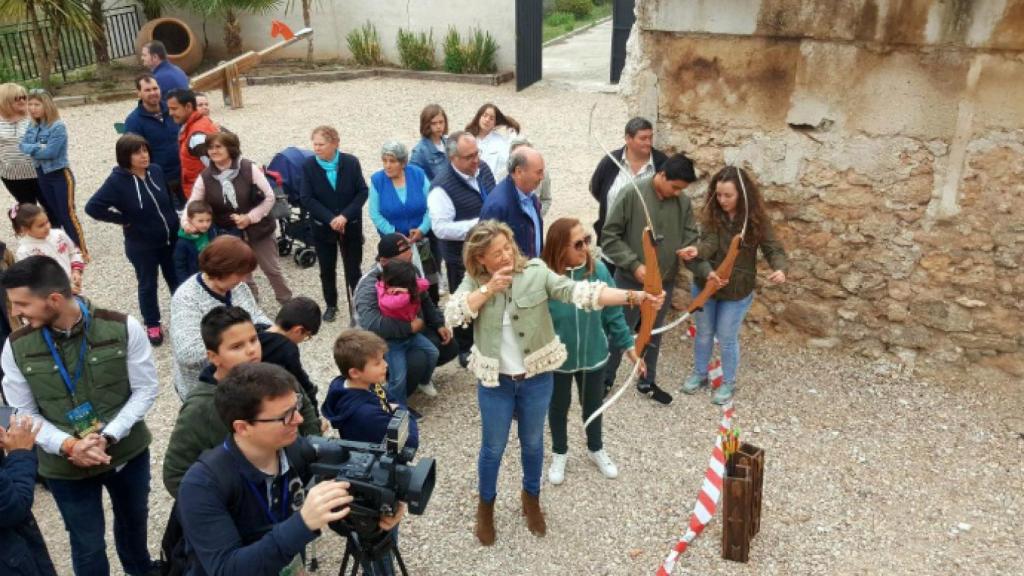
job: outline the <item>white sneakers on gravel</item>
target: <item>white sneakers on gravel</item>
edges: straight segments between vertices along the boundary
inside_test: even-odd
[[[595,452],[589,452],[589,458],[599,469],[606,478],[613,479],[618,476],[618,470],[615,464],[603,449]]]
[[[432,381],[425,384],[419,386],[419,391],[427,396],[432,398],[437,396],[438,392]]]
[[[568,454],[560,454],[554,453],[553,456],[552,461],[549,467],[548,476],[549,482],[554,485],[559,485],[564,482],[566,461],[567,463]]]

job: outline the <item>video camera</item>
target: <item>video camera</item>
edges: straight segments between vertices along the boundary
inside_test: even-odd
[[[435,484],[436,464],[433,458],[423,458],[413,466],[408,465],[415,455],[415,449],[405,446],[408,435],[409,415],[407,410],[397,410],[389,423],[385,440],[379,444],[313,437],[308,437],[304,459],[310,463],[310,469],[318,481],[328,479],[347,481],[350,485],[348,492],[354,499],[350,506],[351,511],[346,519],[330,525],[335,532],[344,535],[354,531],[365,536],[377,532],[377,523],[380,517],[394,515],[398,510],[400,502],[406,502],[410,514],[423,514]]]

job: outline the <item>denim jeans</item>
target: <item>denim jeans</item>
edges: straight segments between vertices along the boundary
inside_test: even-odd
[[[523,472],[522,489],[532,495],[539,495],[544,453],[543,435],[545,421],[553,390],[553,373],[546,372],[518,382],[505,375],[499,376],[499,385],[495,387],[486,387],[478,383],[478,399],[482,423],[482,434],[481,447],[478,458],[478,489],[481,500],[492,503],[496,498],[497,478],[504,451],[508,440],[513,414],[517,414]]]
[[[114,520],[114,533],[116,548],[124,573],[134,576],[143,575],[152,570],[153,565],[147,545],[148,499],[150,488],[150,457],[148,449],[126,463],[118,470],[113,470],[94,477],[76,480],[47,479],[47,483],[61,514],[70,537],[73,568],[76,576],[104,576],[110,573],[106,550],[102,489],[106,488],[112,504]]]
[[[724,383],[735,383],[740,356],[738,333],[744,318],[753,301],[753,292],[746,297],[735,301],[708,299],[702,310],[696,313],[696,335],[694,347],[694,364],[693,374],[703,379],[707,377],[708,364],[711,360],[714,344],[714,337],[718,338],[721,355]],[[695,284],[691,290],[694,297],[699,293],[699,289]]]
[[[436,346],[422,333],[417,333],[405,339],[387,339],[388,350],[385,356],[388,366],[388,389],[392,397],[401,407],[405,408],[407,404],[408,389],[408,371],[407,354],[413,350],[418,350],[427,356],[428,371],[426,372],[424,382],[429,382],[439,357],[439,352]]]

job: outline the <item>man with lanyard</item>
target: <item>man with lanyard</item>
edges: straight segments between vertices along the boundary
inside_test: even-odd
[[[125,119],[125,132],[136,134],[145,138],[149,146],[151,160],[161,168],[167,181],[167,185],[177,208],[182,209],[185,199],[181,184],[181,165],[178,142],[179,126],[171,116],[166,103],[162,99],[162,93],[156,79],[150,74],[144,73],[136,78],[135,83],[139,98],[137,107]]]
[[[298,438],[298,427],[304,421],[299,411],[301,401],[293,377],[284,369],[274,365],[258,363],[237,365],[216,388],[214,401],[218,415],[232,433],[222,444],[205,452],[185,475],[178,492],[178,506],[189,557],[188,576],[234,576],[275,575],[290,576],[302,574],[302,553],[306,545],[318,537],[320,531],[349,515],[348,482],[325,480],[305,490],[312,473],[302,456],[304,440]],[[379,528],[386,531],[396,527],[404,512],[404,505],[395,516],[381,518]]]
[[[611,207],[625,186],[630,185],[631,179],[639,179],[653,175],[660,169],[667,158],[666,154],[653,147],[653,125],[643,117],[634,117],[625,125],[624,146],[610,153],[626,170],[620,170],[608,156],[603,156],[595,169],[590,182],[590,192],[599,203],[599,216],[594,226],[599,244],[602,237],[604,224]],[[614,275],[615,267],[609,260],[605,259],[610,273]]]
[[[545,163],[540,153],[530,147],[523,147],[516,150],[509,159],[508,165],[509,175],[493,189],[485,201],[480,214],[480,220],[494,219],[506,223],[512,228],[515,241],[523,255],[528,258],[539,258],[543,245],[543,228],[541,205],[537,193],[544,178]]]
[[[39,447],[39,474],[46,480],[70,535],[73,567],[76,576],[110,574],[106,550],[102,489],[106,488],[115,512],[114,534],[123,571],[132,576],[156,573],[147,545],[148,501],[150,486],[149,431],[143,419],[158,395],[158,379],[145,329],[134,317],[95,307],[86,299],[73,297],[69,279],[57,262],[45,256],[32,256],[11,266],[0,282],[10,300],[13,314],[28,323],[10,336],[0,359],[4,370],[3,391],[10,404],[42,424],[36,442]]]
[[[446,266],[449,291],[454,294],[461,283],[465,273],[462,251],[464,241],[469,229],[478,222],[484,201],[495,186],[495,178],[489,167],[480,161],[480,154],[476,138],[468,132],[458,131],[450,135],[446,143],[449,160],[448,167],[435,176],[427,199],[433,233],[441,240],[441,253]],[[460,365],[466,366],[473,341],[471,329],[459,327],[453,330],[459,349]]]

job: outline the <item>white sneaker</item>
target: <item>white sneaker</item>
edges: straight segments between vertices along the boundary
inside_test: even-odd
[[[548,476],[550,482],[554,485],[559,485],[564,482],[565,470],[567,459],[567,454],[560,454],[554,453],[549,469]]]
[[[613,479],[618,476],[618,470],[615,464],[603,449],[595,452],[589,452],[589,457],[595,464],[606,478]]]
[[[428,397],[432,398],[437,396],[438,392],[432,381],[427,383],[420,386],[419,390]]]

